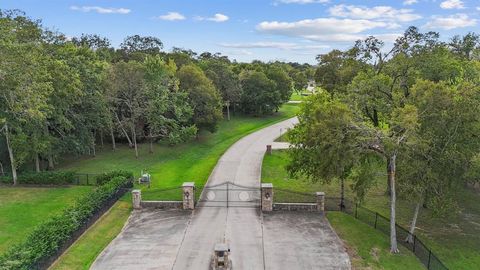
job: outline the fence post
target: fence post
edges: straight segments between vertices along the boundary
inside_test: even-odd
[[[377,226],[378,212],[375,212],[375,223],[374,227],[376,230]]]
[[[268,212],[273,211],[273,187],[272,183],[262,183],[261,186],[261,203],[262,211]]]
[[[89,174],[86,174],[87,178],[87,187],[89,184]]]
[[[186,210],[192,210],[194,209],[195,195],[195,183],[193,182],[184,182],[182,186],[183,188],[183,209]]]
[[[355,218],[358,219],[358,213],[357,215],[358,211],[358,203],[356,203],[355,206]]]

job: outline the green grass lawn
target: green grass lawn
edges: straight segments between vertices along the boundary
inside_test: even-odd
[[[328,212],[327,218],[338,235],[344,241],[351,259],[354,269],[402,269],[406,270],[425,269],[419,260],[408,250],[401,246],[399,254],[394,255],[389,252],[389,237],[381,232],[347,214],[340,212]]]
[[[299,93],[295,91],[292,94],[291,98],[289,99],[292,101],[303,101],[305,99],[307,95],[312,94],[309,92],[305,92]]]
[[[97,173],[117,169],[131,170],[138,176],[142,169],[146,169],[152,176],[151,189],[141,185],[143,199],[149,200],[181,200],[181,190],[161,191],[167,188],[180,186],[183,182],[194,181],[197,186],[203,186],[221,155],[235,142],[242,137],[250,133],[279,121],[287,119],[296,115],[299,108],[297,104],[285,104],[278,113],[265,117],[234,116],[230,121],[222,121],[216,133],[203,133],[199,139],[186,144],[174,146],[155,145],[153,154],[148,154],[148,145],[140,145],[140,159],[135,159],[133,150],[121,145],[114,153],[109,148],[98,152],[96,157],[85,157],[65,162],[59,168],[63,170],[72,170],[84,173]],[[120,199],[125,203],[118,203],[77,241],[71,247],[54,266],[53,269],[88,269],[98,255],[103,249],[118,233],[127,220],[130,213],[130,193]],[[202,191],[200,187],[196,196]]]
[[[480,194],[468,189],[463,189],[458,191],[460,211],[448,217],[433,217],[429,209],[421,209],[417,223],[416,233],[423,242],[428,245],[444,264],[450,269],[476,269],[480,263]],[[288,154],[284,151],[274,151],[272,155],[266,155],[263,162],[262,175],[262,182],[271,182],[276,187],[284,188],[302,192],[315,191],[325,191],[327,196],[338,196],[340,191],[338,182],[334,182],[328,185],[324,185],[317,183],[311,183],[302,179],[291,179],[284,168],[288,161]],[[378,184],[369,192],[364,206],[385,216],[389,217],[389,197],[385,196],[385,179],[381,174],[377,180]],[[397,203],[397,223],[407,228],[413,214],[414,204],[400,198]],[[299,198],[290,198],[282,192],[276,192],[275,195],[284,196],[281,200],[288,201]],[[347,182],[347,197],[351,197],[352,193]]]
[[[8,187],[2,186],[0,189],[0,254],[7,250],[12,245],[22,242],[34,227],[51,216],[62,212],[65,207],[73,202],[76,198],[85,194],[93,188],[81,186],[77,187],[60,187],[56,188],[46,187]]]
[[[154,154],[148,154],[148,144],[139,145],[139,158],[135,159],[133,150],[121,145],[114,153],[111,149],[105,149],[98,152],[96,157],[86,157],[66,162],[59,167],[62,170],[71,170],[82,173],[98,173],[116,169],[131,170],[137,177],[141,170],[147,170],[152,176],[151,188],[142,186],[142,197],[146,199],[181,199],[181,191],[161,192],[162,189],[179,186],[184,182],[195,182],[197,186],[203,186],[222,153],[237,140],[249,133],[278,121],[293,117],[298,111],[298,104],[286,104],[274,115],[263,117],[234,116],[231,121],[221,121],[217,133],[203,133],[198,140],[176,146],[154,145]]]

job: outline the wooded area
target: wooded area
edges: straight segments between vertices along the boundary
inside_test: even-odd
[[[344,51],[335,50],[317,57],[318,63],[315,78],[324,91],[306,100],[299,118],[301,123],[289,133],[290,140],[294,145],[291,154],[292,161],[288,169],[292,175],[304,175],[315,181],[329,182],[335,179],[350,181],[358,201],[362,201],[369,188],[377,184],[373,181],[376,175],[384,175],[390,198],[390,210],[391,252],[398,252],[395,225],[397,195],[416,203],[409,233],[414,233],[418,213],[422,206],[430,208],[437,216],[446,215],[457,210],[457,191],[469,182],[479,181],[480,149],[480,36],[474,33],[454,37],[445,43],[436,32],[421,33],[416,27],[410,27],[396,41],[390,50],[377,38],[371,37],[358,41],[351,49]]]
[[[0,129],[4,136],[0,142],[0,168],[7,172],[5,164],[10,164],[14,184],[17,178],[17,170],[25,164],[35,164],[35,170],[53,169],[59,157],[66,154],[80,155],[84,154],[95,155],[97,146],[109,141],[114,151],[117,143],[128,143],[138,158],[138,142],[149,142],[153,152],[153,142],[163,141],[173,145],[193,139],[202,130],[214,132],[225,111],[227,120],[233,112],[257,115],[268,114],[277,110],[281,104],[289,100],[294,88],[303,89],[308,83],[308,76],[313,77],[312,68],[306,64],[271,62],[238,63],[223,55],[206,52],[198,54],[190,50],[175,48],[170,52],[164,52],[162,41],[156,37],[130,36],[125,38],[118,48],[114,48],[108,39],[95,35],[86,34],[79,37],[68,38],[61,33],[45,29],[39,20],[30,19],[22,11],[2,10],[0,14],[0,109]]]

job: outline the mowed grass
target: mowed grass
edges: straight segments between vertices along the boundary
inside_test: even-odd
[[[71,170],[82,173],[99,173],[116,169],[130,170],[138,177],[142,169],[148,171],[152,177],[151,187],[141,186],[143,198],[156,200],[163,199],[181,199],[181,191],[161,191],[164,189],[181,186],[182,182],[193,182],[200,187],[205,184],[219,157],[235,142],[242,137],[256,130],[282,120],[295,116],[299,107],[295,104],[285,104],[278,113],[264,117],[235,116],[229,121],[221,121],[217,133],[202,133],[199,138],[188,143],[172,146],[158,144],[154,145],[154,153],[150,155],[148,144],[139,144],[139,158],[135,160],[134,151],[126,146],[119,146],[115,152],[107,147],[97,153],[97,157],[85,157],[64,163],[60,166],[60,170]]]
[[[409,251],[400,245],[400,253],[394,255],[389,252],[389,237],[379,231],[347,214],[340,212],[329,212],[327,215],[328,220],[336,232],[343,241],[346,246],[351,259],[352,265],[354,269],[389,269],[398,270],[402,269],[406,270],[425,269],[418,259]]]
[[[85,233],[48,269],[57,270],[84,269],[89,269],[91,265],[104,248],[115,238],[122,229],[131,212],[131,204],[128,196],[126,196],[114,204],[110,210],[106,213]]]
[[[90,191],[92,187],[79,186],[75,187],[10,187],[2,186],[0,189],[0,254],[4,252],[10,247],[23,241],[30,232],[39,224],[53,215],[60,213],[77,198],[85,194]]]
[[[153,154],[148,154],[148,145],[140,145],[140,159],[135,159],[133,150],[122,146],[114,152],[109,149],[105,149],[99,152],[96,157],[85,157],[62,164],[59,169],[70,170],[85,173],[97,173],[117,169],[131,170],[138,176],[141,170],[147,170],[152,176],[151,188],[136,185],[142,189],[142,198],[148,200],[181,200],[181,191],[177,189],[166,191],[162,190],[174,187],[179,187],[183,182],[194,181],[199,188],[197,194],[201,193],[201,188],[206,182],[220,156],[234,143],[239,139],[250,133],[279,121],[294,117],[298,112],[299,106],[295,104],[286,104],[274,115],[263,117],[234,116],[230,121],[222,121],[217,132],[212,134],[206,133],[202,134],[199,139],[183,145],[174,146],[156,145]],[[100,253],[121,230],[131,213],[131,194],[126,194],[119,202],[78,240],[62,256],[51,269],[88,269]]]
[[[290,99],[292,101],[302,101],[309,95],[311,95],[311,93],[306,91],[300,93],[295,91],[294,91],[291,96]]]

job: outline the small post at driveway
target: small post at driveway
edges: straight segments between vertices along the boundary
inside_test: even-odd
[[[186,210],[193,210],[195,206],[195,183],[193,182],[184,182],[182,186],[183,192],[183,209]]]

